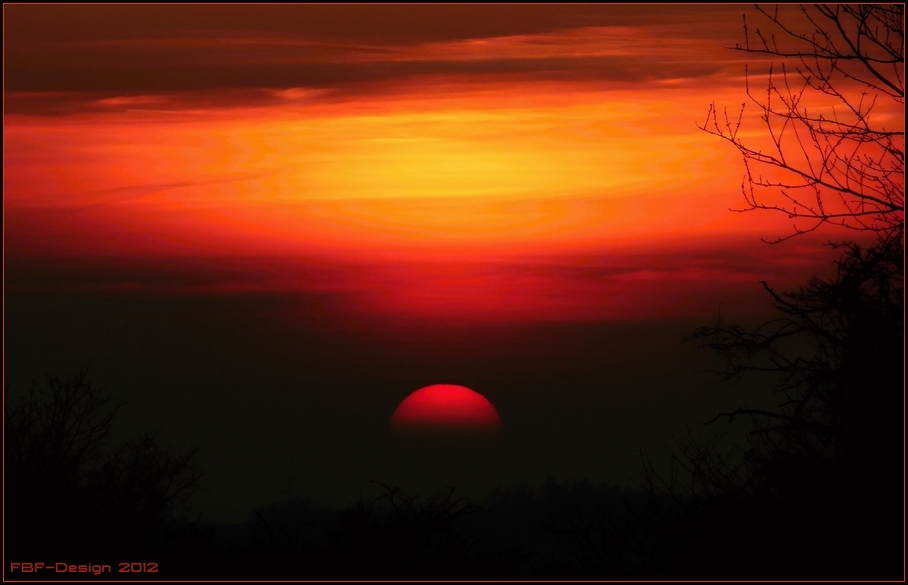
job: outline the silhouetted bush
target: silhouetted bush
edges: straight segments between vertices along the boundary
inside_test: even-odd
[[[111,426],[123,403],[115,403],[110,396],[87,381],[85,371],[66,379],[51,377],[45,390],[39,391],[34,385],[29,392],[16,395],[7,389],[5,415],[5,544],[7,557],[29,560],[39,557],[57,562],[84,562],[88,558],[101,562],[160,561],[162,555],[175,553],[168,540],[176,533],[174,523],[201,476],[195,465],[195,451],[179,453],[159,445],[153,433],[112,445]]]

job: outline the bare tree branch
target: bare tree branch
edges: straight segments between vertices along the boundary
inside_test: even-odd
[[[745,45],[733,47],[742,52],[766,55],[780,59],[781,76],[773,65],[769,67],[765,97],[758,97],[751,89],[751,73],[745,68],[747,100],[733,125],[726,111],[720,124],[718,106],[711,104],[701,129],[733,145],[741,154],[746,168],[741,191],[747,206],[734,211],[768,210],[782,213],[795,221],[792,235],[776,238],[776,242],[832,224],[860,231],[904,233],[904,119],[892,119],[890,113],[904,111],[904,26],[902,5],[820,5],[800,8],[807,26],[800,29],[784,20],[778,7],[771,11],[757,6],[758,13],[781,35],[766,35],[760,28],[751,29],[744,17]],[[747,105],[755,106],[765,127],[771,150],[745,141],[741,130]],[[829,105],[815,98],[833,98],[844,110]]]

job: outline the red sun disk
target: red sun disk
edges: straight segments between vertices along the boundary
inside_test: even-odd
[[[488,399],[476,392],[463,386],[444,384],[436,384],[419,389],[408,396],[399,404],[392,417],[391,426],[398,429],[447,430],[497,430],[501,428],[501,420],[495,408]]]

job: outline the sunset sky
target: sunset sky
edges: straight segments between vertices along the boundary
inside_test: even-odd
[[[764,88],[768,62],[728,48],[743,43],[742,17],[749,5],[4,5],[4,229],[5,373],[10,389],[89,367],[90,378],[128,402],[119,431],[154,429],[177,446],[197,446],[206,477],[198,508],[211,519],[243,519],[252,507],[285,498],[290,490],[338,505],[351,501],[367,478],[424,491],[447,483],[480,493],[501,484],[584,478],[632,486],[639,476],[641,448],[655,453],[686,425],[696,426],[746,397],[765,400],[756,387],[722,388],[698,372],[715,361],[682,340],[696,327],[723,318],[748,322],[767,314],[768,301],[758,281],[791,288],[813,273],[828,273],[833,253],[818,243],[836,237],[832,230],[770,246],[760,241],[791,234],[792,222],[780,214],[739,213],[744,166],[736,149],[701,130],[712,102],[736,119],[745,96],[744,63],[750,63],[750,86]],[[389,432],[390,415],[407,394],[430,384],[466,385],[489,399],[501,414],[502,428],[493,446],[411,444]],[[768,145],[756,108],[745,109],[740,137]],[[895,121],[905,114],[880,110]]]

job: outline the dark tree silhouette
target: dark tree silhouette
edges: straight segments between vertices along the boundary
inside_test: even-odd
[[[877,461],[876,453],[894,454],[905,433],[892,414],[904,410],[904,5],[815,5],[784,17],[776,10],[756,9],[772,29],[751,31],[744,19],[745,45],[738,50],[783,61],[781,77],[770,66],[765,100],[755,97],[747,83],[747,96],[759,109],[773,148],[769,153],[746,145],[739,134],[740,124],[720,127],[714,105],[704,130],[733,144],[743,155],[746,172],[744,194],[749,209],[778,210],[797,220],[809,220],[806,228],[796,224],[794,236],[830,223],[872,234],[870,245],[839,241],[830,245],[843,250],[833,279],[814,278],[798,291],[781,294],[763,284],[780,316],[753,330],[721,323],[697,330],[693,337],[725,358],[724,379],[736,378],[752,370],[778,373],[777,391],[783,399],[777,411],[743,408],[724,416],[750,415],[761,438],[759,453],[773,453],[771,468],[803,469],[805,458],[839,461],[840,472],[868,472],[868,460],[878,469],[902,458]],[[897,105],[902,117],[892,120],[877,111],[884,100]],[[764,179],[754,173],[755,167],[769,167],[788,179]],[[784,203],[772,202],[771,192],[781,193]],[[793,71],[784,61],[794,61]]]
[[[797,291],[780,294],[763,283],[780,316],[753,329],[722,322],[696,330],[692,338],[724,359],[716,373],[721,380],[734,380],[757,371],[774,376],[775,408],[745,406],[720,414],[706,424],[743,419],[751,426],[748,439],[734,443],[689,434],[674,441],[673,466],[666,474],[647,464],[645,477],[652,503],[638,518],[648,536],[645,549],[661,567],[663,578],[848,579],[896,579],[903,576],[905,503],[904,496],[905,435],[904,422],[904,249],[900,241],[889,237],[868,248],[847,242],[832,279],[813,278]],[[760,558],[760,564],[747,563],[751,558]]]
[[[771,30],[750,29],[745,17],[746,45],[735,49],[782,62],[770,66],[765,97],[757,97],[747,82],[746,95],[759,110],[766,130],[764,143],[742,131],[746,103],[736,121],[721,118],[714,104],[702,129],[732,144],[743,155],[745,208],[737,211],[768,210],[782,213],[794,220],[794,231],[774,243],[832,224],[860,232],[861,240],[829,243],[841,252],[833,278],[812,278],[796,291],[781,293],[762,282],[779,316],[752,329],[721,321],[694,331],[693,340],[721,355],[724,365],[715,372],[725,381],[758,371],[775,377],[776,408],[742,406],[708,421],[745,419],[752,425],[748,442],[728,447],[692,436],[676,441],[676,466],[667,476],[647,467],[650,491],[673,494],[669,505],[654,506],[665,522],[683,526],[667,546],[684,576],[699,578],[903,578],[904,510],[904,25],[902,5],[818,6],[757,11]],[[885,99],[897,104],[896,119],[878,112]],[[748,555],[761,558],[760,569],[746,570]]]
[[[698,330],[693,337],[725,358],[725,367],[718,372],[723,379],[734,379],[754,370],[776,374],[775,392],[779,398],[777,409],[743,407],[715,418],[747,417],[753,427],[747,449],[739,449],[732,465],[702,467],[695,474],[722,494],[747,495],[750,503],[772,501],[775,507],[765,516],[780,515],[780,524],[801,524],[801,533],[810,535],[817,556],[835,552],[836,563],[855,563],[838,568],[852,578],[889,575],[875,571],[899,568],[903,551],[904,485],[904,275],[903,248],[898,240],[886,239],[867,249],[848,243],[833,279],[814,278],[798,291],[780,295],[764,284],[781,316],[753,330],[721,323]]]
[[[195,451],[179,453],[159,445],[152,433],[116,445],[112,444],[112,423],[123,405],[89,382],[84,371],[70,378],[49,377],[47,389],[40,392],[34,385],[29,392],[15,395],[7,389],[4,422],[5,453],[4,462],[5,507],[4,513],[6,555],[29,560],[36,556],[62,562],[75,562],[88,556],[106,562],[136,558],[151,560],[147,556],[161,553],[171,522],[196,488],[200,475],[195,464]]]

